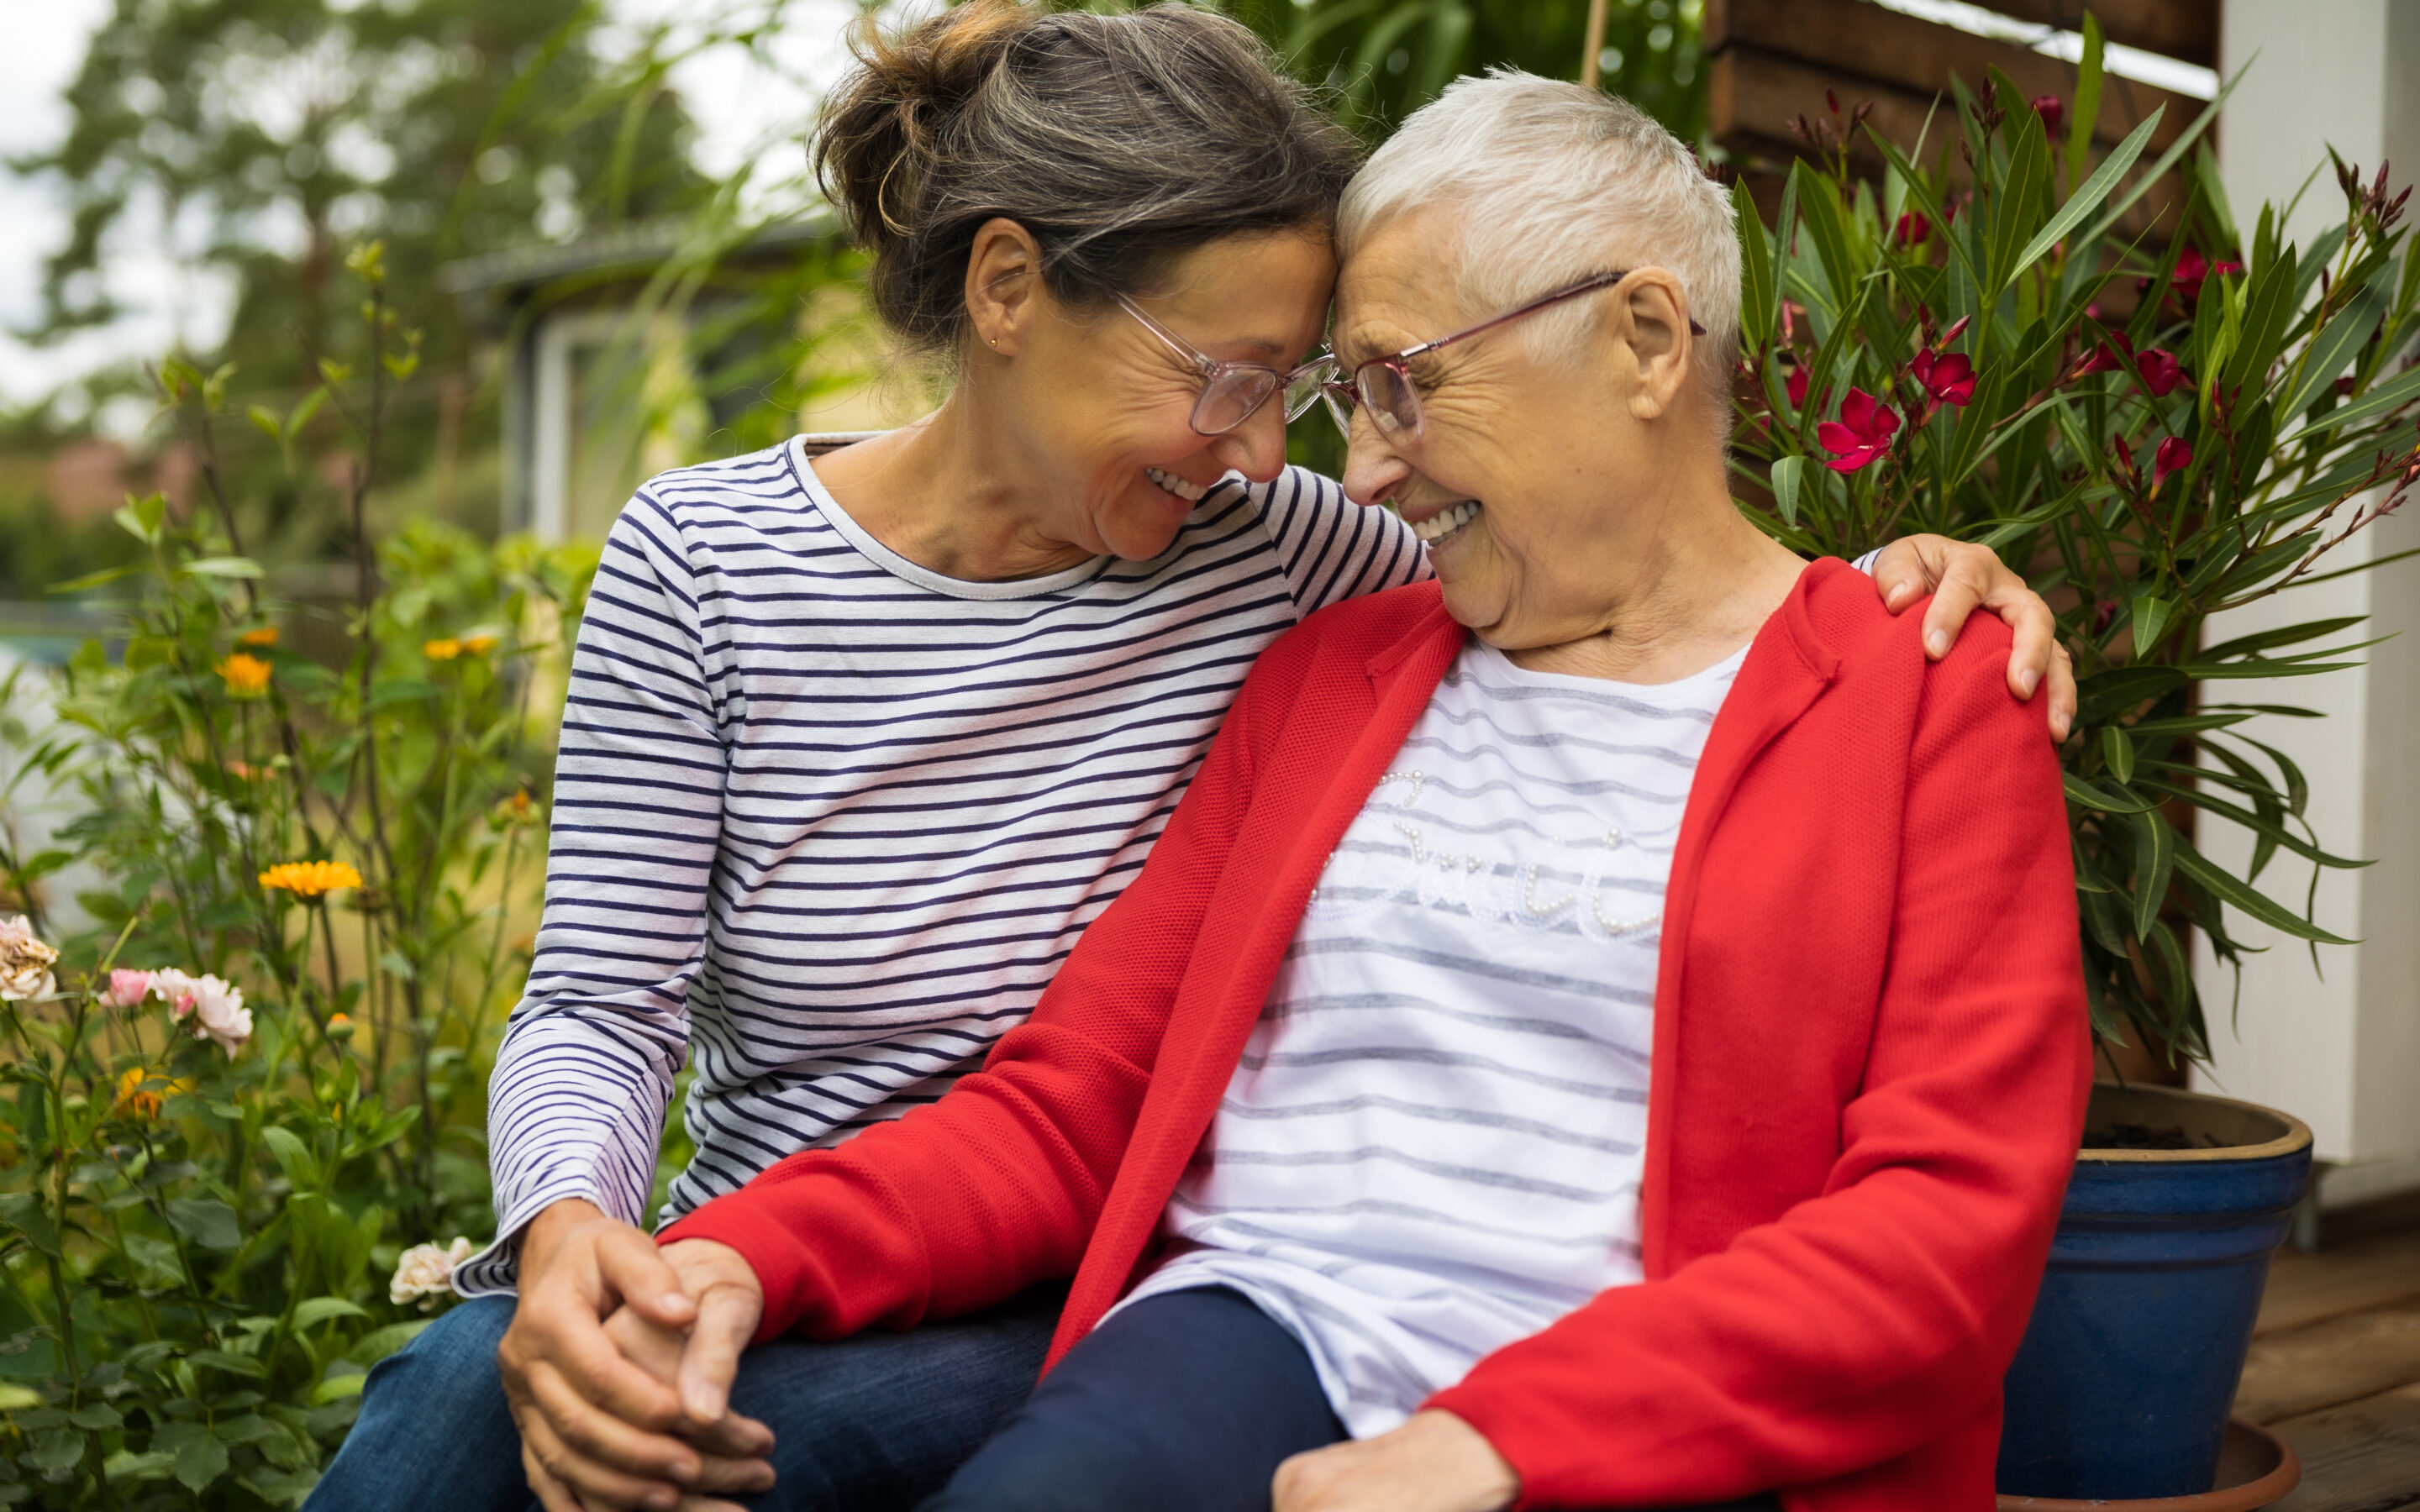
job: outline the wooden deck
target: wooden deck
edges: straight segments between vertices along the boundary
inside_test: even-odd
[[[2269,1427],[2295,1447],[2304,1470],[2301,1486],[2274,1512],[2392,1512],[2420,1508],[2420,1227],[2332,1241],[2316,1254],[2282,1253],[2273,1265],[2256,1337],[2238,1398],[2238,1414]]]

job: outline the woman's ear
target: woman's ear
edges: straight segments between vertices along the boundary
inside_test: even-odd
[[[1620,285],[1616,334],[1631,383],[1630,407],[1635,417],[1643,421],[1658,419],[1671,409],[1688,381],[1694,348],[1685,293],[1676,276],[1662,268],[1637,270]]]
[[[1011,219],[996,217],[978,227],[970,247],[964,290],[974,340],[985,349],[1004,356],[1014,355],[1032,328],[1044,297],[1039,273],[1041,261],[1039,244],[1027,229]]]

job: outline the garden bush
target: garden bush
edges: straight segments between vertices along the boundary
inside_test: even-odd
[[[0,1136],[0,1504],[242,1507],[297,1503],[346,1429],[366,1366],[407,1341],[443,1300],[445,1271],[492,1226],[482,1125],[491,1049],[525,971],[543,864],[551,738],[595,550],[481,541],[426,522],[372,542],[361,526],[396,386],[413,370],[416,342],[385,304],[379,248],[354,255],[372,360],[359,375],[315,358],[320,382],[292,413],[224,414],[227,376],[167,363],[159,374],[163,408],[202,451],[207,501],[181,519],[156,495],[118,512],[142,560],[70,586],[116,594],[118,633],[84,645],[49,688],[55,724],[11,723],[15,795],[62,791],[76,810],[36,855],[0,837],[0,1031],[8,1039]],[[342,415],[355,440],[342,506],[355,524],[349,601],[279,603],[242,548],[212,459],[224,425],[252,424],[288,444],[323,406]],[[106,883],[60,907],[47,885],[82,861]]]

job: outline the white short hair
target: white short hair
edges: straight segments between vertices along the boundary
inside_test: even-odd
[[[1348,185],[1340,208],[1336,239],[1345,259],[1383,223],[1409,211],[1448,202],[1459,208],[1458,292],[1467,309],[1481,318],[1599,271],[1660,266],[1677,276],[1699,326],[1697,367],[1725,431],[1738,344],[1741,267],[1731,199],[1703,170],[1691,149],[1628,100],[1512,69],[1491,69],[1485,78],[1463,77],[1405,120]],[[1587,330],[1590,314],[1578,301],[1531,316],[1525,333],[1543,349],[1566,348]]]

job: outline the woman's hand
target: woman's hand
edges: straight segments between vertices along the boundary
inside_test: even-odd
[[[1519,1493],[1519,1476],[1486,1439],[1462,1419],[1442,1411],[1422,1411],[1392,1431],[1369,1440],[1342,1443],[1290,1458],[1280,1466],[1273,1480],[1274,1512],[1494,1512],[1510,1504]]]
[[[2016,634],[2009,669],[2009,685],[2020,699],[2028,702],[2046,676],[2049,684],[2048,722],[2054,741],[2063,741],[2070,732],[2077,706],[2077,689],[2068,651],[2056,639],[2056,621],[2046,603],[1986,547],[1921,533],[1896,541],[1885,548],[1871,568],[1874,582],[1890,612],[1898,613],[1927,593],[1934,595],[1925,619],[1923,639],[1928,656],[1936,661],[1947,654],[1964,622],[1978,607],[1993,609]]]
[[[626,1356],[605,1331],[605,1318],[625,1310],[659,1327],[682,1334],[698,1319],[698,1307],[649,1236],[582,1200],[570,1199],[550,1206],[528,1226],[522,1241],[517,1315],[497,1352],[506,1396],[522,1439],[525,1468],[548,1512],[574,1512],[581,1504],[670,1509],[705,1469],[699,1451],[670,1434],[686,1421],[677,1389]]]

